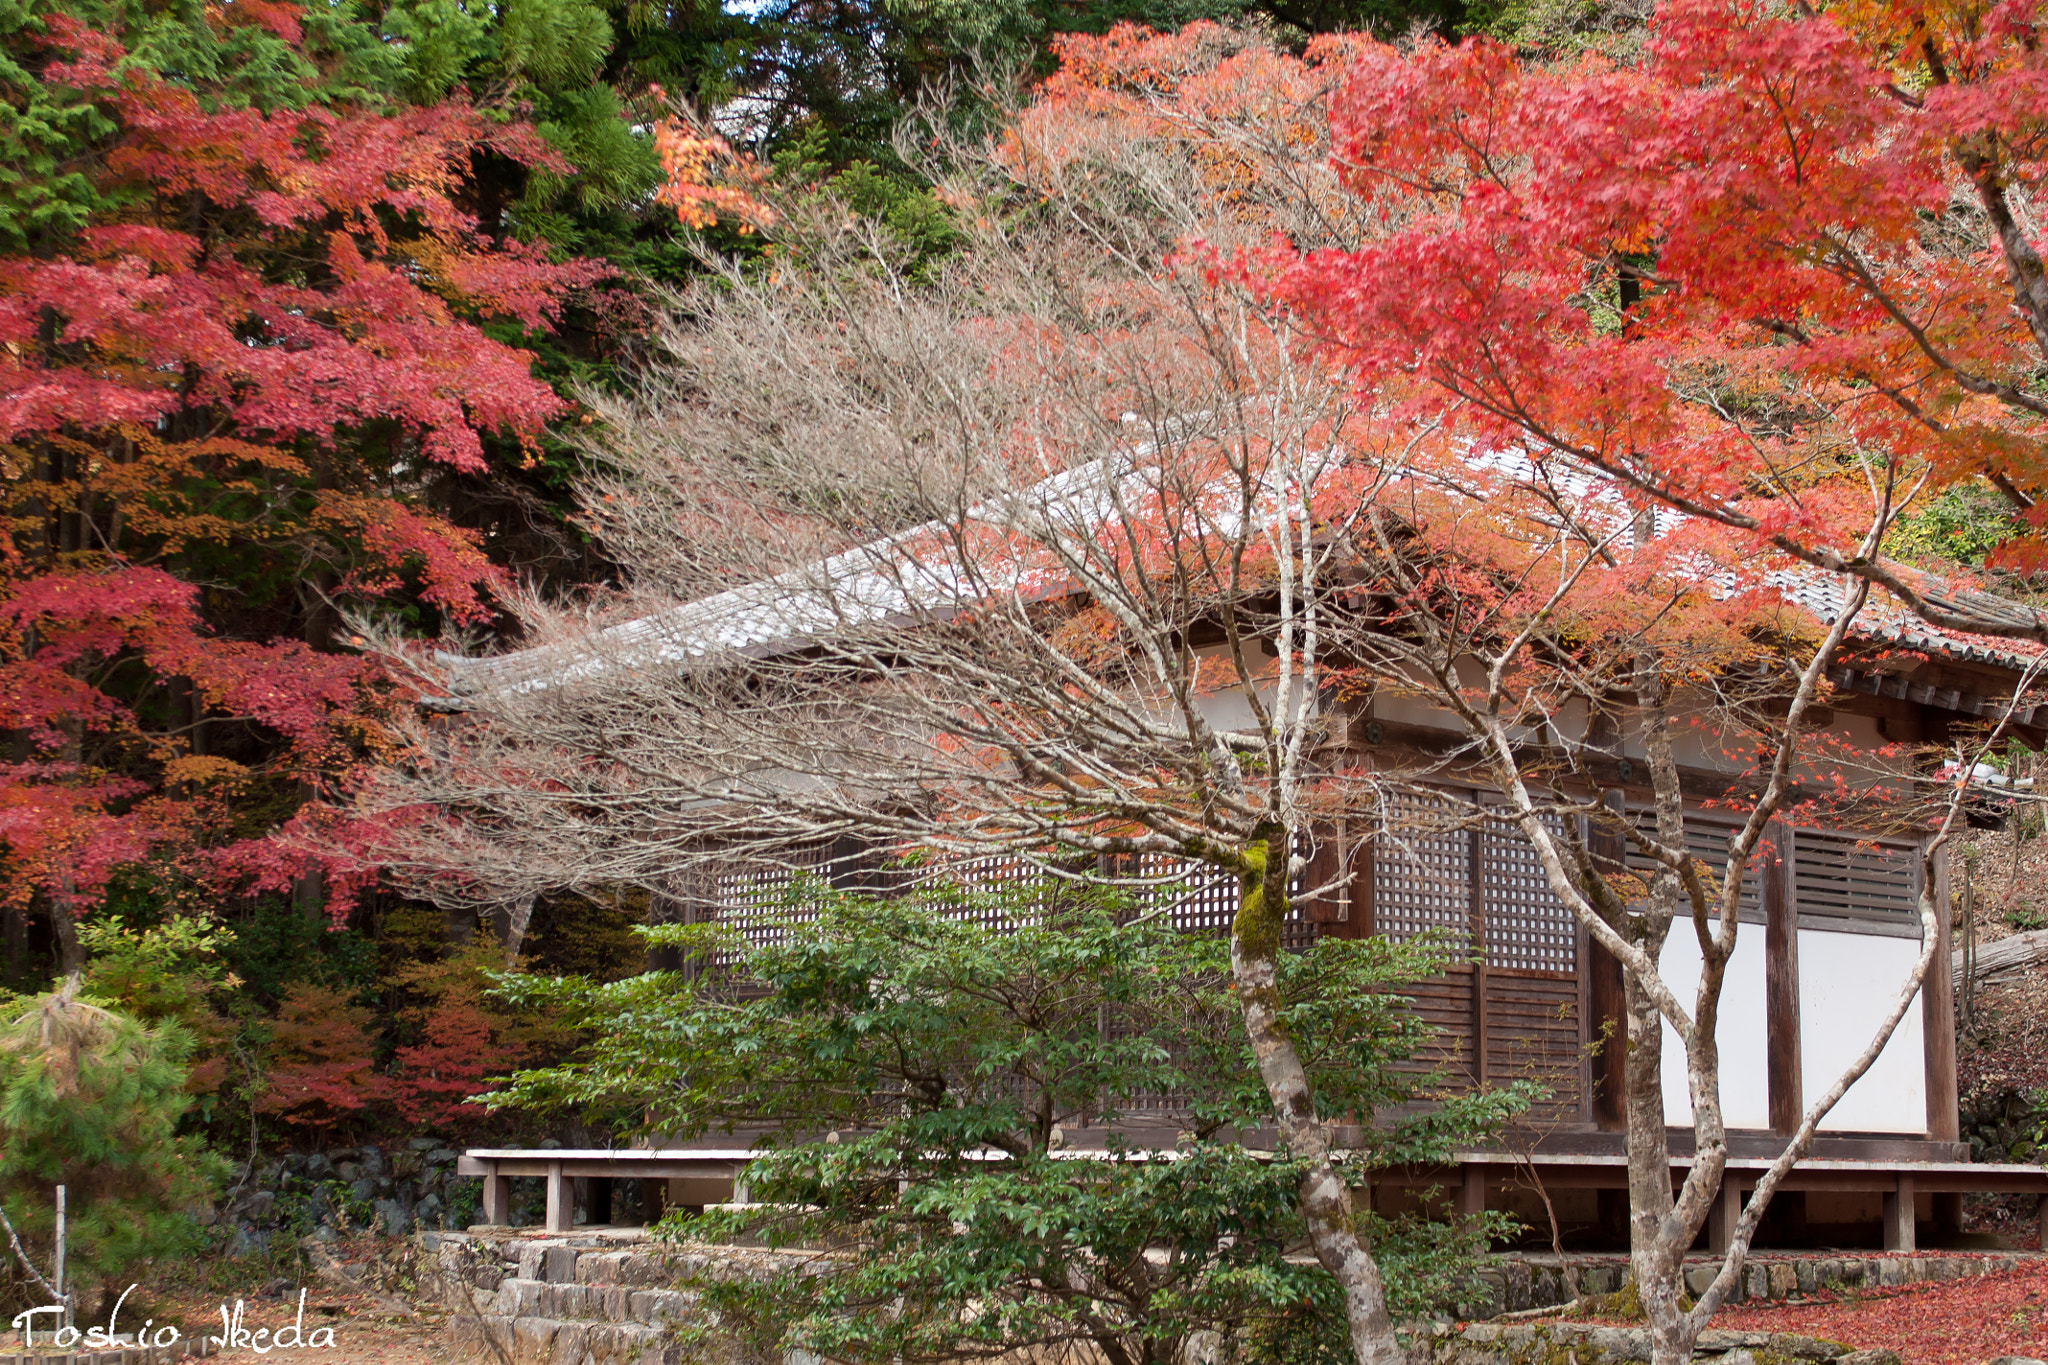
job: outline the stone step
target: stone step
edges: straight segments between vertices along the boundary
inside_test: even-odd
[[[477,1310],[486,1314],[622,1324],[633,1323],[657,1327],[684,1320],[694,1300],[685,1290],[635,1288],[629,1285],[565,1284],[508,1277],[495,1290],[473,1291]]]
[[[681,1365],[682,1349],[665,1341],[662,1328],[633,1324],[596,1323],[491,1314],[450,1319],[443,1337],[452,1361],[467,1365],[485,1362],[500,1365],[509,1357],[511,1365]]]

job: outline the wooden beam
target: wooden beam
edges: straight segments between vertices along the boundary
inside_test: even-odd
[[[1939,1141],[1959,1141],[1959,1105],[1952,973],[1945,969],[1951,960],[1950,921],[1952,913],[1948,853],[1946,847],[1936,854],[1934,898],[1938,933],[1935,957],[1921,989],[1928,1138]]]
[[[1795,835],[1791,828],[1776,820],[1767,828],[1762,846],[1761,895],[1765,917],[1765,964],[1768,1106],[1772,1131],[1789,1136],[1797,1129],[1804,1110],[1802,1029],[1798,947],[1798,908],[1790,887]]]

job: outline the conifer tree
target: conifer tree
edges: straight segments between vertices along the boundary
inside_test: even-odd
[[[90,1304],[89,1293],[139,1260],[191,1250],[203,1239],[197,1214],[210,1199],[222,1162],[175,1128],[191,1101],[185,1087],[191,1037],[172,1023],[152,1028],[83,994],[76,976],[57,989],[0,1010],[0,1207],[25,1242],[24,1251],[48,1273],[54,1230],[54,1189],[67,1186],[67,1284],[74,1304]]]

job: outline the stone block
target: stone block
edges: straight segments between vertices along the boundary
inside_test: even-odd
[[[1505,1266],[1505,1282],[1507,1310],[1511,1312],[1525,1311],[1531,1307],[1531,1277],[1530,1268],[1526,1262],[1514,1261]]]
[[[541,1292],[546,1286],[542,1281],[527,1279],[511,1279],[502,1283],[498,1292],[499,1305],[503,1311],[513,1316],[533,1316],[538,1313]]]
[[[2048,1362],[2033,1358],[2007,1355],[1993,1358],[1988,1365],[2048,1365]]]
[[[554,1339],[552,1365],[583,1365],[585,1358],[587,1329],[583,1324],[566,1323],[559,1326]]]
[[[1716,1278],[1716,1269],[1705,1266],[1696,1266],[1685,1269],[1684,1280],[1687,1292],[1696,1298],[1706,1292]]]
[[[457,1359],[498,1359],[493,1342],[508,1349],[513,1340],[513,1322],[509,1316],[487,1315],[480,1319],[465,1316],[449,1319],[446,1330],[446,1338],[452,1356]]]
[[[1707,1329],[1701,1333],[1697,1343],[1700,1350],[1725,1352],[1737,1349],[1766,1349],[1770,1341],[1770,1333],[1722,1329]]]
[[[1768,1296],[1773,1299],[1782,1299],[1792,1296],[1798,1289],[1797,1277],[1794,1265],[1787,1263],[1776,1263],[1767,1267]]]
[[[1743,1297],[1753,1300],[1764,1300],[1769,1298],[1769,1272],[1766,1266],[1759,1264],[1752,1264],[1745,1267],[1741,1280],[1743,1287]]]
[[[516,1365],[552,1365],[552,1344],[558,1325],[550,1320],[534,1317],[521,1317],[513,1323],[512,1355]]]
[[[1882,1286],[1894,1286],[1908,1283],[1910,1278],[1909,1262],[1895,1258],[1885,1258],[1877,1262],[1877,1283]]]
[[[1853,1351],[1836,1358],[1836,1365],[1904,1365],[1898,1353],[1888,1348],[1874,1348],[1863,1350]]]
[[[1651,1350],[1647,1334],[1639,1329],[1612,1327],[1596,1327],[1586,1333],[1585,1344],[1600,1353],[1600,1359],[1613,1365],[1620,1365],[1624,1362],[1647,1362],[1651,1360]]]
[[[1808,1295],[1816,1293],[1820,1287],[1821,1279],[1817,1265],[1809,1258],[1801,1258],[1794,1266],[1797,1291],[1801,1294]]]
[[[631,1313],[631,1299],[634,1291],[626,1286],[620,1285],[611,1285],[603,1287],[603,1316],[608,1322],[621,1323],[629,1320]]]
[[[579,1257],[576,1267],[576,1279],[583,1284],[608,1284],[618,1282],[618,1274],[621,1266],[627,1258],[627,1253],[617,1252],[590,1252]]]
[[[1768,1343],[1768,1350],[1780,1356],[1800,1360],[1831,1361],[1845,1353],[1847,1348],[1835,1343],[1786,1334],[1772,1334]]]
[[[544,1270],[541,1278],[556,1284],[574,1283],[576,1279],[576,1265],[579,1254],[575,1248],[564,1246],[548,1247],[544,1259]]]
[[[519,1278],[529,1280],[538,1280],[542,1278],[541,1269],[546,1248],[538,1244],[523,1244],[518,1248]]]
[[[689,1295],[672,1290],[643,1290],[634,1292],[631,1297],[631,1317],[633,1321],[654,1325],[659,1325],[680,1320],[687,1316],[691,1303]]]

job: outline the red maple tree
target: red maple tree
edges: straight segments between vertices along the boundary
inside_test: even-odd
[[[2021,2],[1939,7],[1879,0],[1820,11],[1731,0],[1672,0],[1656,13],[1641,61],[1528,62],[1494,41],[1361,47],[1331,108],[1334,164],[1380,228],[1356,247],[1305,251],[1290,241],[1235,257],[1349,366],[1364,394],[1387,410],[1445,424],[1446,435],[1559,456],[1732,531],[1740,542],[1816,567],[1866,576],[1937,624],[1998,634],[2048,637],[2036,615],[1987,613],[1942,597],[1866,543],[1873,508],[1888,522],[1952,484],[1983,480],[2007,499],[2015,521],[1991,563],[2032,573],[2048,562],[2048,475],[2039,440],[2048,410],[2036,378],[2048,354],[2048,279],[2025,215],[2042,175],[2048,84],[2035,7]]]
[[[129,58],[121,38],[56,14],[43,35],[42,83],[100,118],[87,172],[102,211],[51,249],[0,258],[0,458],[8,482],[7,522],[0,529],[0,724],[14,739],[0,759],[0,826],[8,903],[47,905],[70,966],[78,955],[68,924],[124,872],[140,868],[242,890],[286,887],[322,861],[272,842],[272,826],[378,746],[376,716],[392,682],[363,661],[327,652],[340,604],[396,601],[417,625],[479,623],[499,575],[476,537],[448,523],[429,498],[433,470],[478,476],[532,454],[544,425],[565,409],[516,340],[554,325],[566,300],[607,273],[602,261],[556,261],[544,243],[521,241],[462,207],[473,156],[488,152],[546,171],[567,169],[527,122],[456,97],[426,107],[369,108],[337,100],[270,109],[220,98]],[[346,908],[346,880],[335,880],[329,911]]]

